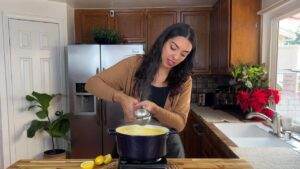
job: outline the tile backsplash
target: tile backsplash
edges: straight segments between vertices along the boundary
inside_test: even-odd
[[[220,86],[227,85],[229,85],[230,76],[228,75],[195,75],[191,78],[193,79],[192,98],[192,103],[196,103],[198,99],[199,94],[204,93],[215,93],[216,88]]]

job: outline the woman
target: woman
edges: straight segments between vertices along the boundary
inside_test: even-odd
[[[175,129],[179,132],[183,130],[186,124],[187,119],[190,107],[190,101],[192,85],[192,80],[190,75],[192,70],[195,51],[195,36],[194,32],[189,25],[183,23],[179,23],[170,26],[159,36],[150,50],[144,57],[140,56],[135,56],[125,59],[108,69],[90,78],[86,84],[86,90],[98,97],[102,99],[119,103],[123,109],[125,120],[130,121],[134,119],[134,111],[139,108],[143,107],[152,113],[152,117],[167,127]],[[180,158],[184,157],[184,150],[179,135],[170,135],[167,141],[167,157],[172,158]]]

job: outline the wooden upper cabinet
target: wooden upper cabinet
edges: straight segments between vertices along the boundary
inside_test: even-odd
[[[76,39],[76,43],[93,43],[94,41],[92,35],[92,29],[97,27],[100,28],[109,28],[112,23],[110,19],[109,14],[107,11],[108,10],[75,10],[75,25]]]
[[[187,11],[181,12],[181,22],[183,22],[190,25],[194,30],[195,31],[197,40],[196,45],[196,50],[194,64],[193,72],[196,74],[199,73],[209,73],[210,69],[210,56],[209,52],[210,22],[210,11],[206,10],[208,11]]]
[[[231,15],[232,19],[231,24],[231,65],[242,64],[254,64],[259,62],[260,35],[260,17],[257,13],[261,8],[261,0],[231,0]]]
[[[211,72],[214,74],[224,74],[228,73],[229,69],[230,55],[230,6],[230,0],[218,0],[213,8],[211,15],[211,68]]]
[[[259,57],[260,35],[260,17],[257,13],[261,8],[261,0],[218,0],[213,8],[211,16],[211,56],[212,61],[211,63],[212,69],[212,73],[223,74],[229,72],[229,67],[240,64],[254,64],[258,63]]]
[[[93,28],[97,27],[100,28],[105,28],[114,29],[120,32],[122,37],[125,42],[130,42],[137,43],[146,41],[146,19],[145,10],[114,10],[114,16],[110,15],[110,10],[99,9],[95,10],[75,10],[75,19],[76,43],[93,43],[94,41],[91,33]]]
[[[210,22],[210,16],[211,8],[204,8],[197,7],[193,8],[173,8],[151,9],[116,9],[111,12],[113,10],[105,9],[95,9],[91,10],[83,9],[75,9],[75,21],[76,43],[95,43],[92,36],[92,28],[99,27],[113,29],[117,30],[121,35],[125,43],[146,43],[147,47],[146,50],[149,50],[150,48],[161,33],[170,25],[180,22],[186,23],[192,26],[197,36],[197,48],[195,56],[193,72],[196,74],[201,73],[205,74],[210,73],[210,36],[214,36],[210,34],[210,23],[213,19]],[[219,59],[217,64],[219,67]]]
[[[230,0],[220,0],[219,3],[220,7],[219,16],[219,23],[220,21],[219,29],[219,43],[220,47],[219,50],[218,48],[220,57],[219,60],[219,73],[228,73],[229,69],[230,49],[230,7]]]
[[[217,3],[213,8],[211,13],[210,32],[210,46],[211,64],[211,72],[213,73],[217,73],[219,70],[219,39],[218,41],[219,33],[219,6],[218,8],[219,3]]]
[[[169,26],[175,23],[177,23],[177,12],[175,11],[148,11],[147,14],[147,40],[148,50],[153,45],[155,41],[162,32]]]
[[[146,17],[145,10],[119,10],[115,12],[115,18],[114,16],[115,22],[115,29],[120,32],[123,38],[126,42],[145,42],[146,40]]]

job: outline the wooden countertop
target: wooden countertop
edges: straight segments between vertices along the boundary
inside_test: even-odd
[[[184,159],[168,159],[168,169],[252,169],[252,168],[249,163],[242,159],[217,159],[213,158],[209,159],[198,159],[186,158]],[[68,159],[64,160],[21,160],[17,162],[8,168],[9,169],[72,169],[80,169],[80,163],[86,160],[87,159]],[[95,169],[117,169],[117,160],[114,160],[113,162],[107,165],[97,166],[93,168]]]

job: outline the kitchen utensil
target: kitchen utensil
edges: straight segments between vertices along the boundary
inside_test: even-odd
[[[136,119],[136,123],[139,124],[144,125],[148,124],[151,120],[151,113],[145,109],[143,108],[139,109],[137,109],[134,113]]]

